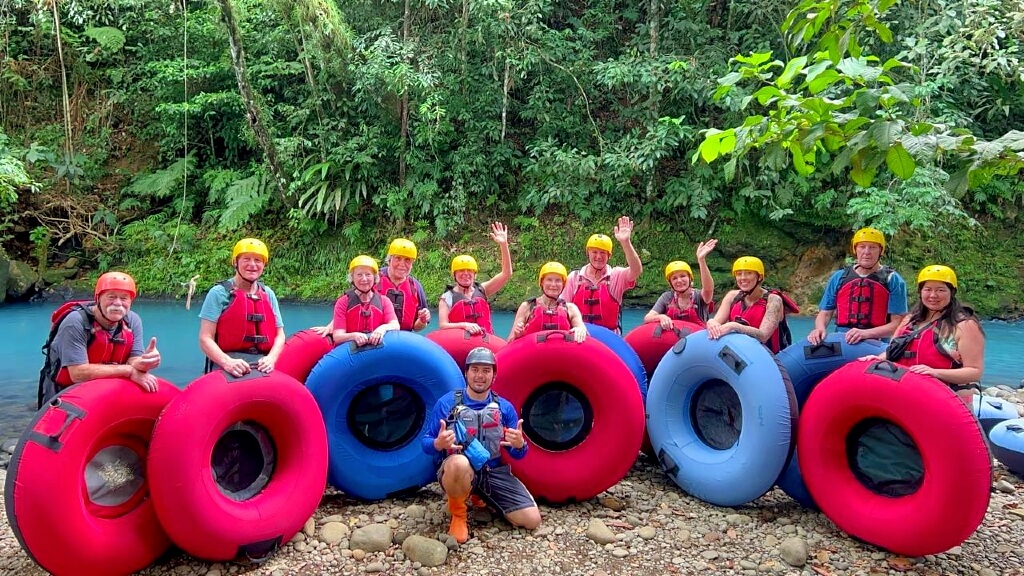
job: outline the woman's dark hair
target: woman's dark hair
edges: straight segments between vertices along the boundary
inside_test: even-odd
[[[957,289],[948,283],[943,283],[950,289],[951,295],[950,303],[943,311],[936,323],[936,328],[939,334],[945,337],[953,333],[958,323],[967,320],[972,320],[977,323],[980,331],[984,333],[979,321],[972,308],[962,305],[956,297]],[[928,310],[922,303],[920,295],[924,282],[918,284],[918,301],[909,312],[911,327],[920,323],[927,317]]]

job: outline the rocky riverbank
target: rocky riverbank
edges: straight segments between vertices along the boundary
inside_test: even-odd
[[[483,509],[475,512],[471,521],[472,538],[460,547],[446,535],[447,517],[436,483],[412,497],[373,503],[357,503],[329,489],[315,515],[295,538],[264,565],[200,562],[178,552],[171,553],[142,574],[176,576],[222,576],[240,574],[287,576],[330,574],[501,575],[660,576],[668,574],[778,574],[810,576],[937,575],[1024,576],[1024,508],[1021,504],[1024,483],[998,465],[988,513],[982,526],[965,543],[942,554],[920,558],[900,557],[859,542],[840,532],[822,513],[805,510],[777,488],[744,508],[718,508],[685,495],[647,458],[642,456],[626,478],[597,498],[583,503],[556,507],[541,506],[545,522],[532,533],[512,528]],[[24,554],[6,520],[0,532],[0,573],[24,576],[45,574]]]

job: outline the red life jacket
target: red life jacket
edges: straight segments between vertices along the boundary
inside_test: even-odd
[[[419,308],[416,280],[410,275],[397,286],[391,280],[386,273],[381,273],[377,291],[390,299],[394,306],[401,330],[413,331]]]
[[[775,330],[764,344],[775,354],[792,344],[792,335],[786,319],[787,313],[798,313],[799,309],[795,302],[782,291],[764,288],[764,294],[752,305],[747,307],[741,293],[739,298],[734,301],[730,309],[730,319],[758,329],[766,314],[768,297],[773,293],[781,297],[783,302],[783,314]]]
[[[611,294],[609,288],[610,282],[604,279],[595,285],[579,272],[575,271],[581,282],[571,300],[580,310],[584,322],[600,325],[614,331],[620,331],[620,320],[621,304]]]
[[[568,315],[567,303],[561,298],[557,299],[554,309],[549,309],[539,305],[536,298],[532,298],[527,301],[531,304],[531,311],[527,321],[523,334],[524,335],[545,330],[569,330],[571,326]]]
[[[348,299],[346,315],[346,331],[369,333],[384,323],[384,313],[380,294],[374,292],[370,301],[365,303],[361,301],[357,292],[353,289],[345,293]]]
[[[855,266],[848,266],[841,279],[837,296],[836,325],[840,327],[855,328],[872,328],[885,325],[888,321],[888,303],[890,292],[888,288],[888,281],[894,270],[888,267],[884,267],[866,276],[862,277],[855,272]]]
[[[673,290],[665,293],[672,294],[672,298],[666,309],[665,314],[673,320],[680,320],[695,323],[701,326],[706,326],[705,320],[699,314],[698,301],[702,307],[705,305],[702,299],[698,293],[694,292],[691,298],[690,306],[685,309],[678,308],[678,298]],[[713,303],[706,305],[713,309]]]
[[[64,319],[73,313],[80,314],[82,328],[88,332],[87,343],[88,364],[125,364],[130,356],[134,339],[133,333],[124,319],[118,322],[112,334],[96,321],[91,311],[93,303],[67,302],[56,310],[51,317],[55,329],[53,334]],[[74,384],[67,367],[59,367],[53,381],[62,388]]]
[[[488,333],[493,334],[490,307],[482,287],[479,283],[474,283],[474,289],[472,295],[468,297],[460,292],[455,290],[453,286],[447,286],[446,294],[450,292],[452,301],[448,317],[449,322],[470,322],[479,325]]]
[[[923,364],[936,369],[962,368],[962,364],[954,360],[950,355],[939,343],[939,334],[933,325],[921,331],[914,336],[907,348],[899,359],[895,360],[896,363],[907,367],[919,364]],[[913,331],[908,323],[896,336],[903,336]]]
[[[218,318],[214,340],[224,353],[238,352],[252,354],[267,354],[272,348],[277,334],[276,317],[271,303],[262,283],[256,282],[256,292],[251,294],[237,287],[232,279],[221,283],[230,296],[229,304]]]

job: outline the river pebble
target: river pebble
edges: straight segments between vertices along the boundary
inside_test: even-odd
[[[542,574],[548,576],[657,576],[695,574],[881,576],[961,574],[967,576],[1024,576],[1024,509],[1022,480],[997,465],[988,513],[981,527],[959,547],[923,558],[908,559],[878,549],[846,536],[819,512],[804,509],[776,488],[749,505],[728,509],[705,504],[681,492],[650,458],[642,457],[623,481],[594,500],[571,505],[542,506],[543,524],[533,532],[515,529],[501,518],[470,518],[471,540],[461,546],[446,534],[449,518],[438,486],[433,484],[409,497],[373,503],[357,502],[329,488],[317,512],[296,536],[264,564],[206,563],[174,551],[140,574],[155,576],[295,576],[317,574],[384,574],[425,576]],[[44,576],[22,549],[6,521],[0,528],[0,573],[22,576]],[[0,469],[0,482],[7,474]]]

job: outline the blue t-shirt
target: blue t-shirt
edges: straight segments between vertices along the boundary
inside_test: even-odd
[[[228,306],[231,300],[231,296],[221,282],[211,288],[205,297],[203,305],[199,314],[199,318],[216,323],[221,315]],[[275,326],[278,328],[283,328],[283,319],[279,308],[279,304],[275,294],[268,286],[260,284],[267,295],[268,300],[271,304],[276,320]]]
[[[454,390],[441,397],[435,404],[427,419],[427,427],[421,439],[421,447],[425,453],[440,458],[443,453],[436,450],[433,444],[440,430],[440,420],[447,420],[456,403]],[[506,428],[517,428],[519,418],[515,409],[507,400],[498,396],[498,402],[502,417],[502,426]],[[463,390],[463,405],[474,410],[483,410],[491,400],[490,394],[484,401],[478,401],[469,397],[468,392]],[[513,459],[522,459],[527,453],[528,446],[525,442],[521,450],[507,446],[503,447]],[[500,458],[493,458],[486,463],[492,467],[500,465]]]
[[[887,312],[892,315],[902,315],[908,312],[906,283],[897,272],[893,271],[889,275],[887,286],[889,293]],[[824,292],[819,304],[819,309],[823,311],[833,311],[837,309],[837,298],[841,281],[846,272],[846,268],[835,271],[827,282]]]

